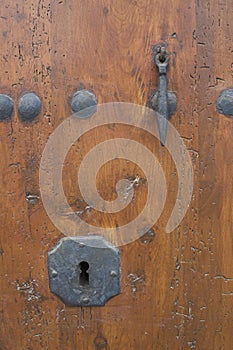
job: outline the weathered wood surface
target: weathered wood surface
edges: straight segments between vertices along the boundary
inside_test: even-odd
[[[215,105],[221,90],[232,86],[232,60],[233,4],[231,0],[205,1],[100,0],[74,1],[15,1],[4,0],[1,5],[0,92],[8,94],[15,100],[15,111],[12,121],[0,122],[0,207],[1,310],[0,317],[0,350],[81,349],[125,349],[231,349],[233,338],[233,286],[232,199],[233,191],[232,120],[217,113]],[[146,105],[152,89],[156,88],[158,76],[151,55],[152,46],[162,40],[166,43],[171,56],[168,78],[169,89],[176,92],[178,99],[177,113],[171,120],[182,137],[192,157],[195,175],[194,193],[189,210],[178,229],[167,235],[164,229],[175,201],[177,192],[177,180],[174,163],[166,149],[162,149],[158,141],[144,133],[121,126],[115,130],[122,137],[133,137],[155,153],[166,174],[168,194],[165,210],[153,229],[154,234],[120,248],[122,271],[122,293],[110,301],[102,308],[73,308],[65,306],[49,289],[46,263],[48,251],[62,236],[47,217],[40,197],[39,180],[39,167],[41,155],[49,135],[70,114],[69,99],[74,90],[82,86],[95,92],[99,103],[120,101]],[[70,153],[67,159],[64,186],[69,201],[80,210],[79,193],[74,178],[82,157],[98,142],[113,137],[113,131],[104,127],[79,141],[79,155]],[[141,171],[132,164],[127,164],[122,160],[104,165],[97,184],[102,196],[111,199],[116,180],[128,175],[132,178]],[[17,100],[24,91],[35,91],[41,98],[43,107],[39,118],[32,123],[22,123],[17,116]],[[135,204],[129,207],[125,215],[99,217],[96,213],[82,216],[91,221],[94,215],[99,224],[107,227],[112,224],[123,223],[139,212],[145,203],[146,193],[144,186],[137,186]]]

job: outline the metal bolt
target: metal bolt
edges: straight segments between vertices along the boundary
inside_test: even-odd
[[[14,105],[13,101],[9,96],[2,94],[0,94],[0,120],[7,120],[11,117],[13,110]]]
[[[112,277],[116,277],[117,275],[116,270],[115,272],[114,270],[110,272],[110,276]]]
[[[88,304],[90,300],[87,296],[86,296],[82,298],[82,302],[86,304]]]
[[[58,274],[56,270],[53,269],[52,272],[52,277],[55,278],[56,278]]]
[[[18,110],[20,118],[24,121],[30,121],[36,118],[39,114],[41,110],[41,101],[39,97],[34,93],[33,93],[29,92],[31,93],[26,93],[21,97],[20,98],[18,104]]]
[[[229,117],[233,117],[233,89],[227,89],[222,92],[217,101],[217,108],[218,112],[224,115]]]

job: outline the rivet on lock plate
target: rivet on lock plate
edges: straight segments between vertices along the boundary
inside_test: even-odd
[[[103,306],[111,298],[120,293],[120,271],[119,252],[117,248],[100,236],[81,236],[79,237],[68,237],[61,239],[57,245],[49,252],[48,259],[48,266],[50,286],[51,291],[57,295],[66,304],[73,306]]]

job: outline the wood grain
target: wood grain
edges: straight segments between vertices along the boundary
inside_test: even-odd
[[[9,94],[16,103],[12,121],[0,122],[0,229],[0,289],[1,293],[0,322],[0,350],[72,349],[85,350],[171,349],[230,350],[233,338],[232,325],[233,292],[232,197],[233,191],[232,120],[217,113],[216,102],[221,90],[232,86],[232,53],[233,9],[231,0],[203,2],[199,1],[108,0],[66,1],[4,0],[1,5],[0,93]],[[176,199],[178,182],[174,163],[168,151],[160,146],[159,141],[144,132],[121,125],[114,128],[102,127],[82,137],[69,152],[64,168],[63,181],[65,193],[74,210],[85,209],[76,180],[77,170],[84,156],[97,143],[117,136],[135,139],[151,150],[157,157],[166,175],[168,195],[163,213],[151,232],[134,242],[120,248],[122,273],[121,294],[111,300],[102,308],[74,308],[64,305],[49,289],[47,270],[47,253],[63,235],[56,228],[48,217],[42,203],[39,186],[39,168],[41,156],[48,137],[58,125],[70,115],[70,98],[76,89],[85,88],[95,92],[98,103],[115,102],[128,102],[147,105],[152,90],[158,86],[158,75],[152,59],[152,47],[161,41],[165,42],[171,58],[168,75],[168,88],[176,93],[178,101],[177,112],[171,120],[183,139],[192,157],[195,179],[193,195],[189,210],[179,227],[170,234],[165,233],[165,228]],[[113,199],[116,181],[122,178],[134,179],[136,175],[145,176],[135,164],[119,160],[104,165],[97,179],[97,187],[104,198]],[[135,202],[123,214],[102,216],[94,211],[81,215],[84,220],[93,220],[103,227],[121,225],[138,215],[145,203],[147,186],[135,187]],[[22,123],[17,116],[17,100],[24,91],[35,91],[42,100],[42,112],[35,122]]]

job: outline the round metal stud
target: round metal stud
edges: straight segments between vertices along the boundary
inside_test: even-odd
[[[96,110],[97,100],[96,102],[96,97],[93,93],[89,91],[84,89],[85,90],[80,90],[75,92],[72,97],[71,104],[71,109],[73,113],[75,113],[78,118],[87,118],[91,116]]]
[[[28,92],[30,93],[26,93],[22,96],[20,98],[18,102],[18,110],[21,120],[26,121],[31,121],[36,118],[39,114],[41,110],[41,101],[39,97],[34,93]]]
[[[224,115],[229,117],[233,117],[233,89],[227,89],[222,92],[217,101],[217,108],[218,112]]]
[[[13,101],[9,96],[2,94],[0,94],[0,121],[5,120],[6,120],[10,119],[13,112],[14,105]]]

